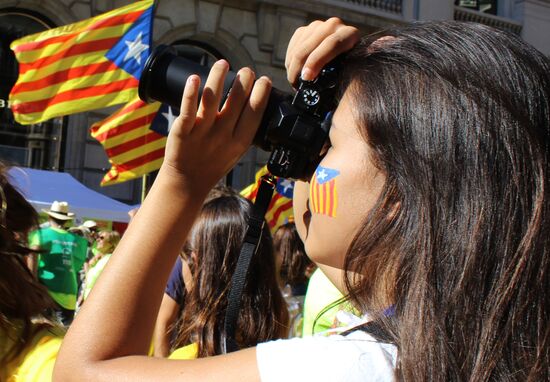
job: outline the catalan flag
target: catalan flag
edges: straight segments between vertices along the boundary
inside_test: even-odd
[[[153,0],[134,2],[126,7],[119,8],[96,17],[24,37],[13,42],[11,46],[19,63],[19,77],[10,94],[10,99],[15,120],[22,124],[38,123],[51,118],[105,107],[130,101],[136,92],[144,63],[149,54],[151,43],[152,14]]]
[[[135,99],[109,117],[93,125],[90,130],[92,136],[102,144],[111,164],[111,169],[104,177],[101,183],[102,186],[110,185],[134,179],[138,177],[160,168],[164,157],[164,150],[166,142],[166,136],[150,129],[154,126],[170,126],[177,115],[172,110],[169,106],[157,102],[148,104],[140,100],[136,95]]]
[[[334,217],[336,216],[337,200],[336,177],[340,174],[338,170],[328,168],[320,166],[318,166],[314,174],[310,183],[309,193],[309,197],[311,212]]]
[[[294,186],[294,182],[290,180],[282,178],[278,178],[273,196],[265,216],[265,218],[269,226],[272,233],[274,233],[279,226],[293,220],[294,217],[292,205],[292,201]],[[241,195],[254,202],[258,191],[262,176],[268,173],[265,165],[256,173],[255,182],[241,191]]]

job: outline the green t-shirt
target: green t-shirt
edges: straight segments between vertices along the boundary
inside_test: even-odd
[[[86,259],[87,247],[88,243],[85,239],[61,229],[48,227],[32,232],[29,237],[29,242],[30,246],[37,246],[43,251],[38,257],[38,277],[40,282],[47,287],[49,293],[56,302],[65,309],[74,310],[76,305],[76,300],[78,289],[77,276]]]
[[[344,297],[341,293],[325,275],[320,268],[317,268],[310,278],[304,302],[303,327],[302,336],[308,336],[325,331],[333,326],[337,312],[342,309],[342,304],[337,304],[331,307],[330,306]],[[323,313],[319,316],[322,311]]]
[[[84,299],[86,299],[91,291],[96,282],[106,265],[112,254],[106,254],[99,260],[98,260],[96,264],[89,269],[86,275],[85,280]]]

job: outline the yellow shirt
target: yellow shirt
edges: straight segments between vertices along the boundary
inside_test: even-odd
[[[63,336],[63,331],[58,328],[44,328],[38,330],[29,344],[18,357],[0,370],[0,381],[15,382],[48,382],[52,380],[52,374],[55,360],[61,344]],[[20,330],[15,329],[8,335],[0,332],[0,342],[7,345],[12,344],[14,339],[18,338]],[[7,347],[1,350],[7,351]]]
[[[184,347],[176,349],[175,351],[170,354],[169,359],[178,359],[182,360],[189,359],[196,359],[198,355],[198,344],[196,343],[192,343],[192,344],[184,346]]]

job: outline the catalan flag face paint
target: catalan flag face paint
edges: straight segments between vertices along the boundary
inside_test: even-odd
[[[331,217],[336,217],[338,197],[337,196],[337,179],[340,173],[338,170],[320,166],[318,166],[312,178],[309,193],[309,200],[311,212],[324,215]]]

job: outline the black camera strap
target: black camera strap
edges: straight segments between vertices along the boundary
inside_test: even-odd
[[[258,192],[253,206],[251,212],[246,233],[235,270],[232,276],[224,324],[224,338],[222,338],[222,352],[227,353],[239,350],[235,337],[243,289],[246,282],[249,267],[252,256],[256,253],[264,229],[265,221],[265,216],[272,198],[276,183],[276,178],[270,174],[262,176]]]

